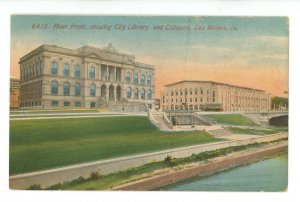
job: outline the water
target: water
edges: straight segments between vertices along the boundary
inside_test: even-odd
[[[232,169],[208,176],[204,177],[197,177],[190,179],[174,184],[163,187],[158,190],[175,191],[283,191],[287,188],[288,178],[288,157],[287,153],[281,155],[268,159]]]

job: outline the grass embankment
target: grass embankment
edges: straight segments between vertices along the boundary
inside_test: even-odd
[[[164,161],[154,162],[146,164],[142,166],[137,167],[115,173],[110,174],[106,175],[101,175],[101,171],[98,173],[92,173],[90,178],[85,179],[81,177],[75,180],[62,184],[60,183],[49,187],[46,189],[53,190],[99,190],[110,189],[118,185],[146,177],[150,177],[155,175],[155,170],[162,169],[169,167],[174,167],[183,165],[207,160],[222,156],[235,152],[241,151],[247,149],[260,147],[273,142],[282,141],[278,140],[267,143],[257,143],[246,145],[230,147],[221,149],[194,154],[188,157],[182,158],[172,158],[168,156]],[[29,189],[40,189],[40,185],[34,185]]]
[[[233,125],[244,126],[258,126],[258,124],[257,124],[250,119],[240,114],[209,114],[204,116],[216,121],[219,124]]]
[[[81,163],[141,153],[163,150],[173,148],[219,141],[220,139],[213,138],[208,133],[196,131],[192,132],[161,132],[154,126],[150,122],[147,117],[113,117],[62,119],[26,120],[10,121],[10,175],[35,171]]]
[[[278,130],[274,130],[270,129],[269,130],[265,129],[260,129],[246,128],[230,127],[228,127],[229,130],[234,133],[239,134],[243,134],[260,135],[265,135],[274,134],[279,132]]]
[[[40,109],[24,110],[10,110],[10,115],[20,115],[37,114],[44,114],[61,113],[81,113],[94,112],[105,111],[107,110],[92,109],[88,109],[84,108],[82,109],[55,109],[47,110],[43,109],[39,110]]]

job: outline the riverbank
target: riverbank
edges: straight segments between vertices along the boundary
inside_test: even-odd
[[[142,179],[114,187],[113,190],[151,190],[184,180],[197,176],[210,174],[219,170],[228,168],[240,165],[245,164],[262,159],[269,155],[273,155],[280,152],[287,151],[288,145],[287,141],[282,141],[280,142],[271,144],[262,148],[250,149],[239,152],[236,152],[229,155],[220,157],[213,159],[213,161],[202,164],[191,164],[179,170],[175,168],[166,173],[159,174],[154,176]]]
[[[184,147],[156,152],[111,159],[81,164],[54,169],[23,174],[12,176],[9,179],[11,189],[27,189],[32,185],[39,185],[43,190],[52,185],[57,189],[75,189],[79,190],[94,189],[109,189],[125,181],[131,180],[132,175],[137,175],[166,167],[164,160],[167,156],[172,156],[178,160],[188,158],[194,154],[201,154],[199,159],[194,159],[197,161],[205,160],[208,154],[212,159],[225,153],[219,153],[220,149],[224,152],[230,151],[234,148],[246,149],[248,145],[252,146],[257,144],[261,146],[273,141],[277,141],[288,138],[288,134],[278,134],[245,138],[241,140],[232,140],[214,143],[203,144],[199,145]],[[91,176],[94,172],[101,176],[99,181],[91,180]],[[188,162],[179,162],[182,164],[190,163],[189,159]],[[113,179],[117,176],[117,181]],[[77,182],[75,187],[73,182]],[[213,156],[209,154],[215,154]],[[58,184],[60,186],[54,186]],[[109,182],[108,184],[105,180]]]

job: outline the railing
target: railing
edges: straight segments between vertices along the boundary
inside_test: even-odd
[[[199,114],[194,113],[192,114],[203,122],[208,125],[213,125],[214,123],[214,121],[204,116],[199,115]]]
[[[171,129],[173,128],[173,124],[172,123],[168,118],[166,115],[166,113],[163,113],[163,120],[166,125]]]

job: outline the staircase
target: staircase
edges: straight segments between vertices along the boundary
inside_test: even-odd
[[[172,131],[172,127],[171,123],[166,121],[164,117],[164,113],[149,113],[149,118],[152,123],[161,130],[164,131]]]

